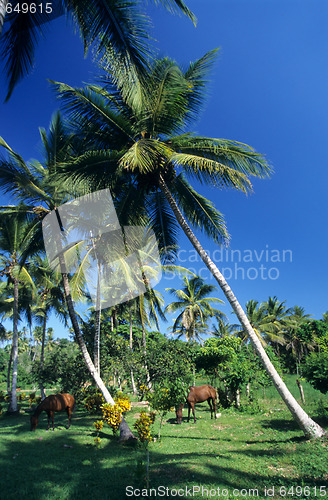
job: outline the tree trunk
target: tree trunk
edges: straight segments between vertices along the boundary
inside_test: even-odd
[[[142,329],[143,348],[144,360],[144,366],[146,373],[147,386],[150,391],[153,391],[152,385],[148,368],[147,363],[147,356],[146,337],[146,333],[143,321],[141,321]]]
[[[1,35],[3,27],[4,21],[6,14],[6,7],[8,3],[8,0],[0,0],[0,35]]]
[[[46,330],[47,316],[45,312],[45,315],[43,323],[42,338],[41,348],[40,367],[42,371],[44,364],[44,356],[45,340]],[[45,399],[46,396],[43,384],[43,382],[41,379],[40,384],[41,400]]]
[[[288,408],[307,438],[321,437],[326,433],[319,425],[310,418],[294,398],[281,378],[270,360],[243,310],[225,279],[204,249],[187,223],[173,197],[166,185],[161,175],[159,178],[159,186],[167,200],[177,220],[184,232],[203,261],[220,286],[245,331],[248,335],[267,372],[280,395]]]
[[[97,371],[92,361],[82,336],[74,309],[67,273],[62,272],[63,283],[66,302],[73,328],[76,340],[77,341],[82,353],[87,367],[100,390],[106,402],[114,405],[115,403],[113,399]],[[120,429],[120,441],[125,441],[131,439],[136,439],[127,424],[123,417],[122,418],[119,429]],[[65,264],[62,255],[60,258],[61,270],[65,269]]]
[[[193,326],[193,350],[195,353],[195,319],[194,317]],[[193,383],[194,387],[196,385],[195,376],[195,362],[193,362]]]
[[[12,369],[11,396],[11,401],[8,409],[8,413],[14,413],[18,411],[17,398],[17,379],[18,357],[18,308],[19,286],[18,278],[14,278],[14,291],[13,314],[13,346]]]
[[[132,314],[132,306],[130,303],[129,310],[129,346],[132,353],[133,347],[133,333]],[[135,383],[133,370],[132,367],[130,371],[131,377],[131,383],[132,387],[133,395],[137,395],[137,391]]]
[[[299,379],[296,380],[300,393],[301,399],[303,404],[305,404],[305,399],[304,394],[303,387]]]
[[[98,374],[100,377],[100,338],[101,316],[101,299],[100,295],[101,291],[100,286],[100,276],[101,270],[100,265],[98,262],[97,285],[97,289],[95,319],[95,325],[94,348],[94,364]]]
[[[10,355],[8,366],[7,377],[7,394],[9,394],[11,390],[11,371],[13,355],[13,341],[12,339],[12,343]]]

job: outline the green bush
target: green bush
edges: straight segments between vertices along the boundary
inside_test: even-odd
[[[307,358],[303,366],[303,375],[310,384],[316,389],[325,394],[328,392],[328,353],[324,352],[325,353],[311,353]]]

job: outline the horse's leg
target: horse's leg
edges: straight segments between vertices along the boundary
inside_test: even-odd
[[[50,426],[50,411],[46,411],[48,418],[48,423],[47,432],[49,430]]]
[[[67,428],[68,430],[71,424],[71,417],[72,409],[69,407],[67,407],[68,422],[68,426]]]
[[[210,408],[211,414],[211,420],[213,417],[212,413],[213,411],[211,399],[213,398],[209,397],[211,398],[207,398],[209,399],[207,400]]]
[[[217,418],[216,415],[217,411],[216,413],[216,403],[215,398],[212,398],[212,401],[214,409],[214,413],[215,419]]]
[[[55,412],[51,411],[49,412],[52,420],[53,432],[54,430],[54,413]]]
[[[192,409],[194,418],[194,423],[196,423],[195,410],[195,404],[193,401],[192,405]]]
[[[188,409],[188,418],[187,422],[189,423],[190,417],[191,403],[190,405],[189,401],[187,401]]]

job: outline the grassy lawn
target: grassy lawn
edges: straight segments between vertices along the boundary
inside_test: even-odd
[[[274,391],[266,390],[266,399],[260,401],[264,412],[255,415],[227,410],[220,410],[221,416],[212,422],[207,404],[197,405],[196,410],[197,424],[187,423],[185,409],[182,426],[175,425],[173,413],[169,414],[166,422],[162,429],[162,440],[150,443],[150,478],[151,498],[297,498],[328,498],[328,439],[311,442],[305,440],[302,433],[295,424]],[[148,498],[142,490],[145,486],[145,454],[144,450],[118,444],[109,427],[104,427],[99,448],[94,443],[95,432],[92,425],[95,420],[101,418],[89,415],[79,406],[73,417],[71,429],[66,430],[67,418],[65,412],[55,416],[55,431],[46,432],[47,418],[43,413],[37,429],[33,434],[29,429],[29,412],[14,417],[0,416],[0,498],[4,500],[14,499],[101,499]],[[304,383],[305,396],[308,400],[305,410],[312,416],[316,415],[317,401],[321,396]],[[126,417],[131,428],[138,415],[139,408],[133,408]],[[328,429],[328,419],[322,419],[319,423]],[[204,488],[203,494],[197,492],[197,487]],[[158,431],[158,421],[154,427],[155,436]],[[323,403],[328,406],[327,396]]]

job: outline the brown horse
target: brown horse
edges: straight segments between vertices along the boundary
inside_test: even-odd
[[[70,427],[71,421],[71,414],[74,409],[75,405],[75,400],[73,396],[67,393],[63,394],[51,395],[47,397],[39,404],[34,413],[31,417],[31,431],[35,430],[38,423],[38,418],[42,411],[46,412],[48,416],[48,425],[47,430],[49,430],[50,424],[50,417],[52,420],[53,431],[54,429],[54,413],[66,410],[68,417],[68,428]]]
[[[195,413],[194,409],[196,403],[201,403],[207,400],[210,407],[211,413],[211,420],[213,417],[213,412],[216,419],[216,405],[215,401],[216,393],[215,389],[209,385],[197,386],[199,387],[193,386],[189,387],[189,393],[186,400],[188,407],[188,423],[190,419],[190,410],[192,409],[193,414],[194,418],[194,423],[196,422]],[[177,423],[181,425],[182,419],[182,409],[185,404],[181,404],[181,405],[176,411]]]

